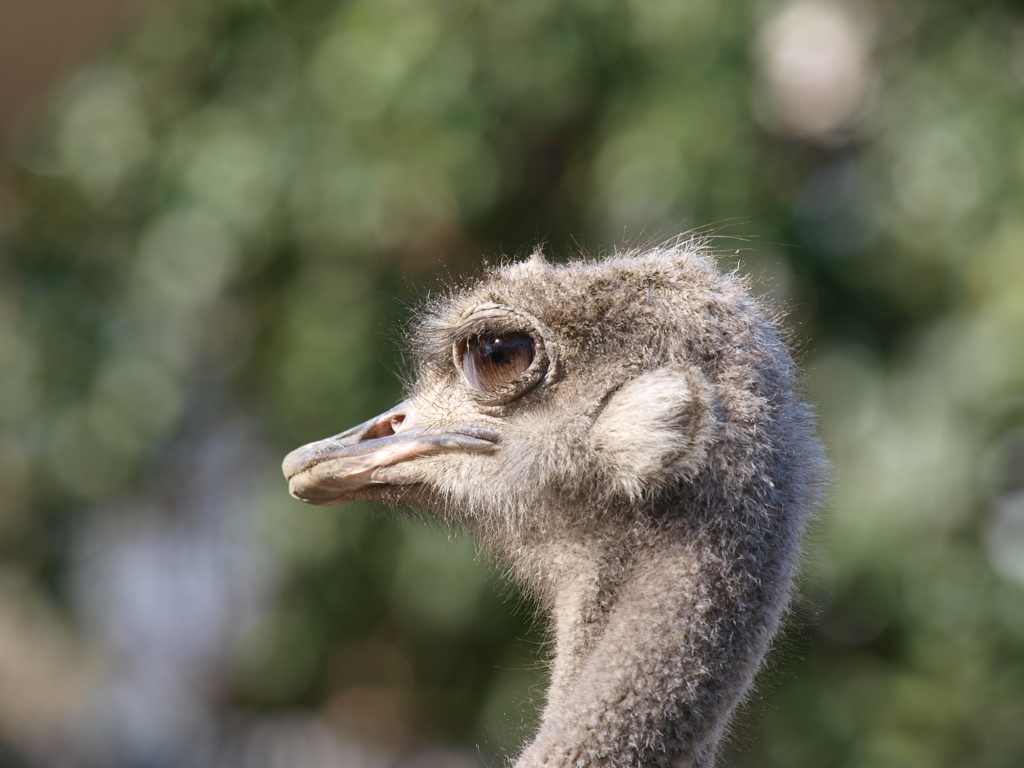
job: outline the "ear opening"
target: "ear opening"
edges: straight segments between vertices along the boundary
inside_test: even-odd
[[[599,464],[615,488],[633,500],[676,480],[694,477],[704,465],[716,430],[714,389],[697,368],[675,366],[649,372],[637,377],[615,392],[592,426],[589,441]]]

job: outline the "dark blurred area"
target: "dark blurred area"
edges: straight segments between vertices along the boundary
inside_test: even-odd
[[[0,192],[0,766],[114,768],[466,768],[501,765],[529,735],[543,698],[545,638],[529,603],[465,537],[380,508],[312,508],[289,499],[278,461],[292,447],[348,428],[399,400],[402,327],[423,297],[447,281],[543,242],[551,259],[665,239],[694,227],[713,231],[725,265],[753,276],[763,296],[787,310],[834,466],[834,488],[809,541],[803,585],[786,632],[735,726],[722,765],[791,768],[1017,768],[1024,763],[1024,5],[946,0],[574,0],[171,0],[142,4],[31,107],[17,75],[0,112],[9,116]],[[100,33],[72,20],[79,48],[53,36],[34,83]]]

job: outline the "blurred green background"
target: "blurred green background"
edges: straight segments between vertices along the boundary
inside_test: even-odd
[[[288,449],[367,419],[400,399],[401,327],[439,284],[543,242],[553,260],[710,227],[725,265],[754,276],[760,294],[786,308],[834,467],[834,488],[810,536],[801,596],[757,689],[734,724],[721,764],[787,768],[1006,767],[1024,766],[1024,4],[975,0],[576,0],[185,0],[153,4],[53,90],[44,107],[19,125],[0,190],[0,766],[497,767],[529,736],[544,689],[544,634],[525,600],[465,538],[380,509],[307,507],[289,498],[277,464]]]

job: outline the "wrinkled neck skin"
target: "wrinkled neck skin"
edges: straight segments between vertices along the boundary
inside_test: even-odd
[[[598,533],[575,543],[538,542],[517,548],[520,575],[543,594],[550,613],[554,650],[549,693],[538,734],[513,765],[517,768],[645,768],[650,767],[709,768],[729,715],[747,690],[785,608],[796,560],[795,543],[766,556],[765,540],[795,540],[798,532],[779,530],[779,520],[739,513],[750,525],[738,536],[734,530],[717,530],[712,518],[702,524],[690,515],[687,524],[672,527],[635,525],[626,540]]]

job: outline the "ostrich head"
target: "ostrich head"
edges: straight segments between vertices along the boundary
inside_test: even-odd
[[[555,645],[551,685],[540,730],[516,766],[707,766],[731,711],[748,687],[787,602],[805,519],[815,500],[823,463],[807,409],[796,392],[792,360],[773,322],[735,277],[721,274],[696,246],[679,246],[552,266],[539,255],[499,270],[427,308],[414,335],[415,379],[407,401],[351,430],[293,451],[283,462],[293,496],[313,504],[337,504],[358,498],[419,506],[471,527],[539,595],[551,613]]]

